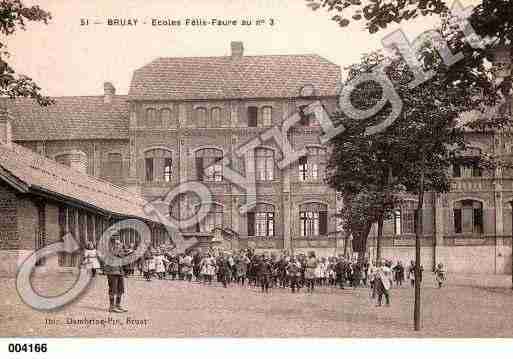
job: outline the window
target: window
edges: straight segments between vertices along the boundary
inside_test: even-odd
[[[206,108],[200,107],[198,109],[197,107],[195,111],[196,121],[196,125],[198,128],[202,128],[207,127],[207,112]]]
[[[217,149],[206,148],[208,149],[201,149],[196,152],[196,171],[198,180],[203,181],[219,182],[223,180],[222,173],[222,151]]]
[[[467,165],[454,164],[453,167],[453,177],[456,178],[462,178],[481,177],[482,173],[481,169],[477,164]]]
[[[304,237],[307,236],[312,236],[327,235],[327,206],[322,204],[310,203],[312,204],[301,205],[299,214],[300,228],[300,236]]]
[[[248,127],[257,127],[258,113],[258,108],[254,106],[251,106],[247,108],[247,115]]]
[[[262,108],[262,117],[261,126],[264,127],[268,127],[272,126],[272,107],[268,106],[266,106]]]
[[[455,233],[459,234],[464,233],[472,233],[481,234],[484,232],[483,223],[483,207],[481,202],[470,200],[462,200],[464,201],[455,202],[453,212],[454,210],[454,229]]]
[[[317,118],[314,113],[308,114],[306,112],[307,105],[301,105],[303,106],[299,106],[300,122],[301,126],[314,127],[318,127],[319,123]]]
[[[256,179],[262,181],[270,181],[274,179],[274,151],[270,149],[260,148],[255,149],[256,171]]]
[[[211,123],[210,127],[222,127],[221,118],[221,109],[218,107],[213,107],[211,111]]]
[[[322,172],[325,165],[325,150],[321,148],[315,147],[307,147],[308,155],[303,157],[299,158],[299,180],[303,182],[306,181],[317,181],[320,177],[320,167]]]
[[[411,201],[406,201],[401,207],[401,208],[394,211],[394,235],[409,234],[414,234],[416,231],[416,224],[415,220],[417,213],[417,202]]]
[[[63,154],[55,157],[55,161],[60,164],[70,167],[71,166],[70,155],[68,154]]]
[[[206,216],[202,222],[197,225],[197,230],[200,232],[205,232],[209,233],[214,231],[214,229],[219,228],[223,228],[223,206],[216,204],[212,204],[210,211]]]
[[[173,120],[172,122],[172,114],[170,109],[169,108],[165,108],[160,111],[160,121],[164,126],[177,127],[176,124]]]
[[[104,173],[106,177],[113,178],[117,178],[122,177],[122,155],[119,153],[109,153],[107,156],[107,160],[105,164],[104,165]]]
[[[153,108],[149,108],[146,110],[146,114],[147,124],[150,126],[160,126],[162,125],[160,116],[157,116],[157,111]]]
[[[162,181],[166,182],[170,182],[172,177],[172,156],[170,150],[160,149],[153,149],[145,152],[145,177],[147,182],[158,182]]]
[[[274,206],[265,204],[257,204],[254,212],[247,212],[248,228],[248,236],[269,237],[274,236],[275,229],[274,224]]]

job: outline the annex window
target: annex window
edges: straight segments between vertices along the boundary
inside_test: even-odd
[[[202,107],[199,107],[195,109],[195,113],[196,125],[198,128],[202,128],[207,127],[207,109]]]
[[[258,115],[258,107],[254,106],[249,106],[247,109],[247,117],[248,127],[257,127]]]
[[[459,234],[463,233],[470,233],[481,234],[484,232],[483,223],[483,207],[482,202],[471,200],[463,200],[461,201],[455,202],[453,212],[454,210],[454,229],[455,233]]]
[[[221,110],[219,107],[215,107],[211,109],[211,122],[210,127],[222,127],[221,116]]]
[[[274,236],[275,230],[275,217],[274,206],[266,204],[259,204],[255,207],[255,211],[247,212],[248,236],[269,237]]]
[[[171,151],[163,149],[153,149],[145,152],[145,176],[146,182],[170,182],[172,177],[172,156]]]
[[[197,225],[197,230],[200,232],[204,232],[209,233],[213,232],[217,228],[223,228],[223,208],[221,205],[213,203],[208,214],[206,216],[202,222]]]
[[[221,150],[211,148],[207,148],[196,151],[195,162],[196,160],[196,167],[197,179],[201,181],[219,182],[223,180],[222,173],[222,165],[221,161],[223,156]]]
[[[270,149],[262,148],[258,148],[255,150],[256,172],[256,179],[262,181],[270,181],[274,179],[274,151]]]
[[[264,127],[268,127],[272,126],[272,107],[268,106],[266,106],[262,108],[262,111],[261,122],[260,126]]]
[[[304,237],[309,236],[327,235],[327,206],[323,204],[317,203],[311,203],[309,204],[301,205],[299,214],[300,228],[300,236]]]

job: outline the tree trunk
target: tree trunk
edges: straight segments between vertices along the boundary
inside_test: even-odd
[[[368,224],[367,224],[359,234],[361,236],[360,240],[361,245],[360,250],[358,253],[358,257],[357,262],[360,266],[362,266],[364,262],[366,251],[367,253],[367,241],[370,231],[372,227],[372,223]]]
[[[382,242],[383,234],[384,216],[382,213],[378,218],[377,224],[378,224],[377,230],[376,249],[376,262],[378,266],[381,261],[382,253]]]
[[[424,184],[425,160],[423,152],[422,157],[420,173],[420,179],[418,195],[418,203],[416,220],[415,241],[415,288],[414,311],[414,331],[420,331],[421,327],[421,280],[420,282],[421,274],[421,246],[422,224],[422,212],[424,196]]]
[[[345,236],[344,241],[344,250],[343,254],[344,258],[347,258],[348,251],[349,245],[349,239],[350,235],[348,232]]]

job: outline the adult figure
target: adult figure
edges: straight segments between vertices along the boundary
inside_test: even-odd
[[[125,292],[124,273],[122,265],[114,263],[104,264],[104,272],[107,277],[108,284],[109,304],[109,312],[120,313],[127,312],[127,310],[121,307],[122,297]],[[121,242],[122,241],[116,240],[113,243],[110,254],[114,261],[120,261],[123,257],[123,250]]]
[[[316,257],[315,252],[311,251],[310,251],[308,255],[308,257],[305,262],[305,279],[307,288],[307,292],[313,293],[312,292],[314,291],[316,278],[316,270],[318,266],[319,263]]]

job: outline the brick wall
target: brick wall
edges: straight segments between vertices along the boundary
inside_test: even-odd
[[[19,236],[17,220],[17,199],[14,190],[8,185],[2,182],[0,185],[0,249],[4,250],[17,249],[19,242]]]

